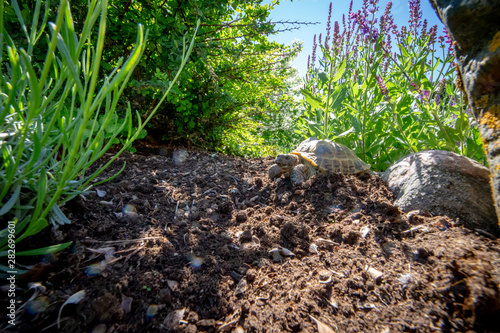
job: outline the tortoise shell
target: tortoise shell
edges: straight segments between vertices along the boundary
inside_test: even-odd
[[[317,168],[320,173],[329,172],[339,172],[345,174],[355,174],[364,172],[369,170],[370,166],[361,160],[352,150],[341,144],[327,140],[319,140],[313,137],[304,141],[291,153],[300,157],[302,163],[305,163]]]

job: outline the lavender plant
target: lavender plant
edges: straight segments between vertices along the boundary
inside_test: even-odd
[[[59,207],[77,195],[91,189],[93,180],[139,137],[144,127],[158,109],[174,85],[187,61],[194,45],[194,36],[188,47],[184,38],[181,65],[167,90],[147,119],[143,123],[138,116],[139,127],[132,131],[132,113],[130,105],[123,120],[116,117],[116,109],[119,99],[125,88],[146,47],[147,32],[142,25],[138,25],[136,45],[126,59],[120,59],[117,66],[108,76],[100,77],[100,68],[105,37],[108,0],[90,0],[86,19],[81,32],[77,33],[68,0],[60,0],[54,24],[48,21],[49,5],[47,1],[44,14],[41,0],[37,0],[31,25],[26,25],[17,0],[12,0],[11,5],[26,39],[27,48],[20,47],[24,42],[11,37],[3,27],[14,22],[4,21],[4,2],[0,1],[0,235],[0,257],[11,257],[17,243],[38,233],[51,223],[56,227],[70,222]],[[89,174],[87,169],[109,150],[114,138],[124,130],[128,135],[123,147],[103,166]],[[71,244],[66,243],[37,249],[15,252],[17,256],[39,255],[61,250]],[[40,68],[33,61],[33,51],[43,43],[46,36],[47,49],[46,60]],[[93,42],[93,27],[98,23],[97,42]],[[106,136],[105,130],[111,128],[115,129],[113,136]],[[0,264],[0,273],[10,270],[5,266]]]
[[[341,142],[354,149],[357,154],[375,169],[382,170],[398,159],[410,153],[428,149],[439,149],[450,150],[484,162],[484,154],[479,134],[476,128],[472,126],[474,120],[455,82],[454,56],[451,41],[447,35],[438,36],[438,26],[428,27],[428,21],[423,19],[419,0],[409,0],[409,26],[397,27],[391,14],[392,2],[388,3],[382,15],[378,15],[379,9],[378,0],[364,0],[361,9],[353,11],[351,0],[347,17],[343,15],[341,31],[339,22],[331,23],[332,4],[330,4],[325,36],[314,37],[313,50],[308,62],[308,72],[302,92],[304,97],[305,111],[299,122],[299,132],[306,137],[312,135]]]

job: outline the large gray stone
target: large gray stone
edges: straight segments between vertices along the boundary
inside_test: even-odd
[[[441,20],[446,26],[454,42],[457,61],[463,83],[463,87],[473,112],[479,123],[479,130],[484,143],[486,153],[491,173],[491,183],[497,215],[500,218],[500,0],[430,0]]]
[[[454,219],[458,218],[459,222],[472,229],[478,228],[500,236],[489,180],[490,173],[488,168],[469,158],[447,151],[430,150],[417,153],[404,157],[383,173],[382,177],[396,196],[395,205],[405,212],[413,210],[421,210],[429,212],[434,215],[446,215]]]

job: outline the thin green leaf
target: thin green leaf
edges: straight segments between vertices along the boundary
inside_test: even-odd
[[[73,79],[77,86],[78,92],[80,96],[84,96],[84,90],[79,76],[79,72],[78,65],[74,63],[73,58],[61,34],[57,34],[57,46],[62,55],[64,60],[64,64],[67,65],[72,75],[72,79]],[[49,24],[50,29],[54,34],[56,29],[53,24]]]
[[[18,4],[17,0],[12,0],[12,4],[20,25],[22,30],[26,36],[28,43],[30,43],[30,37],[28,33],[27,28],[24,22],[21,11]]]
[[[0,210],[0,216],[4,215],[5,214],[10,211],[10,210],[14,205],[17,201],[19,197],[21,189],[21,186],[19,185],[18,184],[15,188],[13,193],[9,200],[8,200]]]
[[[35,116],[40,113],[39,105],[41,104],[41,98],[38,81],[34,70],[31,64],[29,57],[23,49],[20,50],[20,55],[22,59],[24,67],[28,70],[29,85],[31,90],[30,95],[30,99],[32,104],[29,106],[29,110],[27,122],[29,122]]]
[[[41,248],[32,250],[28,250],[19,252],[15,252],[17,256],[30,256],[43,255],[52,253],[60,251],[68,247],[73,243],[71,242],[67,242],[65,243],[59,244]],[[0,252],[0,257],[3,257],[7,255],[7,251],[3,251],[5,252]]]

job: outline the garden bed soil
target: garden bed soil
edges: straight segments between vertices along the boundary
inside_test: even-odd
[[[0,327],[5,332],[351,332],[463,332],[469,330],[480,332],[500,332],[500,242],[487,234],[464,228],[447,216],[431,216],[423,212],[402,213],[392,205],[393,196],[378,176],[328,175],[314,177],[301,186],[293,186],[289,179],[268,180],[266,172],[274,159],[246,159],[199,151],[189,151],[185,163],[176,166],[170,152],[162,148],[163,155],[145,154],[126,154],[113,163],[100,179],[115,174],[126,161],[126,168],[119,176],[66,204],[63,210],[72,222],[55,230],[48,228],[33,238],[28,246],[37,247],[70,241],[73,245],[59,253],[38,258],[29,272],[17,280],[18,313],[16,327],[8,327],[4,315]],[[63,304],[73,294],[84,297],[76,304]],[[44,289],[35,297],[33,281]],[[2,309],[6,304],[7,294],[2,294]]]

